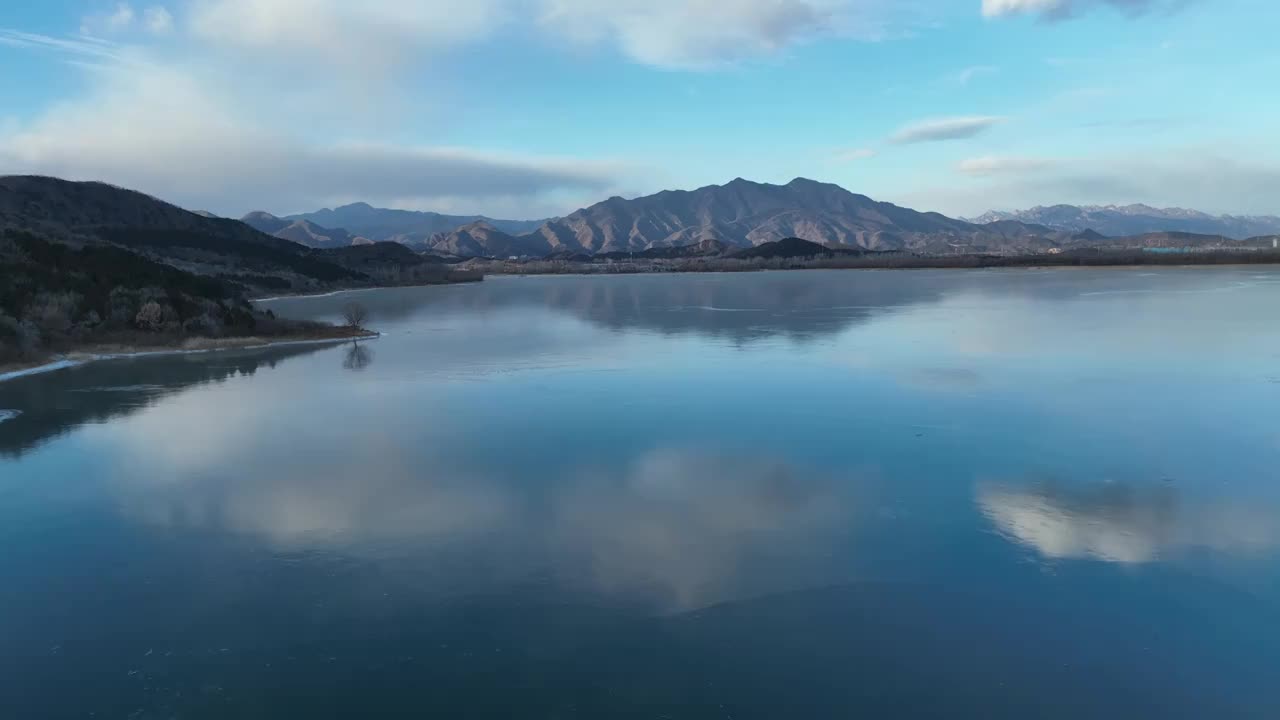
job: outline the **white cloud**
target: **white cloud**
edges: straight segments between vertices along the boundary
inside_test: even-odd
[[[47,51],[71,56],[80,59],[114,60],[119,58],[119,47],[112,42],[88,36],[69,38],[55,37],[33,33],[29,33],[10,29],[0,28],[0,45],[35,50]]]
[[[102,22],[105,28],[109,31],[119,32],[128,29],[132,24],[134,20],[135,14],[131,6],[126,3],[119,3],[113,12],[104,17]]]
[[[876,150],[868,148],[858,148],[854,149],[843,150],[836,153],[831,159],[836,162],[854,162],[874,157],[878,154]]]
[[[748,58],[774,54],[790,46],[822,36],[841,35],[877,35],[881,29],[868,14],[869,3],[846,0],[615,0],[607,3],[596,0],[543,0],[542,25],[584,42],[613,42],[625,56],[642,63],[672,69],[708,69]]]
[[[146,9],[143,14],[143,23],[146,29],[155,34],[165,34],[171,31],[173,27],[173,18],[170,12],[166,8],[159,6],[154,6]]]
[[[85,17],[81,23],[80,30],[82,35],[90,36],[97,35],[116,35],[131,32],[140,29],[157,35],[169,33],[173,26],[173,16],[164,6],[149,6],[139,14],[130,3],[120,2],[109,12],[96,14]]]
[[[998,67],[990,65],[977,65],[964,68],[954,74],[952,78],[955,84],[962,86],[966,86],[978,76],[990,74],[997,72]]]
[[[914,9],[877,0],[533,0],[361,0],[187,0],[181,7],[185,31],[214,46],[369,72],[407,62],[422,53],[481,40],[509,22],[553,36],[586,43],[613,45],[623,56],[640,63],[670,69],[711,69],[751,58],[776,54],[794,45],[822,37],[882,38],[911,19]],[[123,2],[111,13],[86,19],[85,30],[119,32],[140,24],[155,33],[165,33],[174,27],[174,15],[158,5],[140,14]]]
[[[1053,161],[1045,158],[1013,156],[982,156],[963,160],[957,166],[958,171],[965,174],[979,176],[1006,174],[1025,173],[1045,169],[1053,166]]]
[[[455,45],[483,38],[508,20],[554,36],[588,44],[610,44],[632,61],[669,69],[707,69],[725,66],[741,60],[775,54],[797,44],[826,36],[880,39],[908,8],[894,9],[879,0],[562,0],[362,0],[192,0],[191,28],[197,36],[220,44],[274,54],[286,54],[328,64],[370,65],[398,62],[419,51]]]
[[[467,0],[463,2],[386,0],[195,0],[190,13],[190,30],[196,36],[215,45],[291,57],[322,64],[361,67],[388,67],[407,60],[416,52],[452,46],[483,37],[501,22],[512,4],[509,0]]]
[[[888,138],[889,142],[895,144],[908,144],[963,139],[975,136],[1004,121],[1004,117],[994,116],[962,116],[927,120],[902,127]]]
[[[1022,14],[1034,14],[1053,19],[1066,18],[1092,6],[1104,5],[1114,7],[1134,16],[1159,5],[1175,7],[1186,0],[983,0],[982,7],[983,15],[987,17],[997,17]]]
[[[616,168],[605,164],[554,158],[524,157],[466,149],[359,142],[311,142],[287,130],[261,124],[235,93],[234,84],[178,67],[169,67],[132,58],[91,69],[97,87],[90,95],[58,106],[0,136],[0,165],[10,172],[52,174],[73,179],[104,180],[148,192],[180,204],[232,214],[265,207],[273,210],[307,209],[338,200],[358,199],[389,204],[398,198],[470,198],[477,207],[488,197],[536,199],[558,190],[606,190]]]

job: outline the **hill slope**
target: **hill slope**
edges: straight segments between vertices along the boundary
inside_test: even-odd
[[[47,177],[13,176],[0,177],[0,227],[29,231],[39,236],[71,244],[106,243],[129,249],[149,259],[198,275],[216,276],[254,287],[306,290],[327,287],[340,283],[359,283],[370,280],[367,276],[324,260],[306,247],[261,232],[239,221],[199,215],[138,192],[96,182],[73,182]]]
[[[323,332],[320,328],[282,321],[269,314],[257,312],[244,300],[249,291],[305,291],[386,284],[419,284],[471,279],[395,243],[317,250],[261,232],[241,222],[192,213],[150,196],[105,184],[64,181],[53,177],[0,177],[0,362],[37,357],[40,353],[111,342],[126,344],[172,344],[193,336],[270,335]]]

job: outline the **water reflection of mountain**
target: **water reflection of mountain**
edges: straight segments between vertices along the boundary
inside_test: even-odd
[[[552,309],[613,330],[637,329],[666,334],[693,334],[745,343],[778,336],[803,341],[835,334],[883,313],[941,301],[946,297],[968,294],[1006,298],[1011,305],[1028,301],[1063,301],[1122,293],[1190,295],[1248,283],[1235,270],[1198,269],[1193,273],[1170,270],[1140,274],[1112,271],[1066,270],[1044,271],[807,271],[747,273],[492,278],[476,285],[389,289],[324,297],[283,299],[264,304],[289,317],[340,319],[342,306],[354,298],[370,308],[371,323],[381,329],[412,318],[428,319],[449,316],[465,321],[477,315],[522,309]]]
[[[478,314],[524,308],[544,308],[567,313],[589,322],[615,330],[637,329],[671,335],[692,334],[749,342],[779,336],[801,341],[834,334],[887,310],[940,300],[943,277],[929,274],[821,272],[803,272],[494,279],[469,287],[393,289],[358,295],[358,300],[369,308],[372,323],[380,327],[421,315]],[[285,316],[333,319],[351,296],[278,300],[266,304]]]
[[[97,362],[63,371],[36,375],[0,385],[0,408],[19,411],[16,416],[0,425],[0,455],[21,455],[50,439],[86,423],[98,423],[148,407],[160,399],[193,386],[254,374],[261,368],[273,368],[282,361],[321,350],[324,345],[292,345],[254,350],[182,355],[144,357]]]

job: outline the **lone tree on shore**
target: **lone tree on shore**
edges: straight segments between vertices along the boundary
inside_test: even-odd
[[[157,303],[152,301],[143,305],[135,318],[135,324],[142,329],[152,331],[158,331],[164,323],[164,309]]]
[[[350,302],[345,305],[343,309],[343,316],[348,327],[355,329],[361,329],[363,322],[368,318],[368,311],[366,307],[359,303],[355,302]]]

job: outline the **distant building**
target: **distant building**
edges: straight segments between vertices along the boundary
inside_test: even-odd
[[[1047,253],[1050,254],[1061,254],[1063,251],[1063,249],[1059,247],[1048,248]]]

